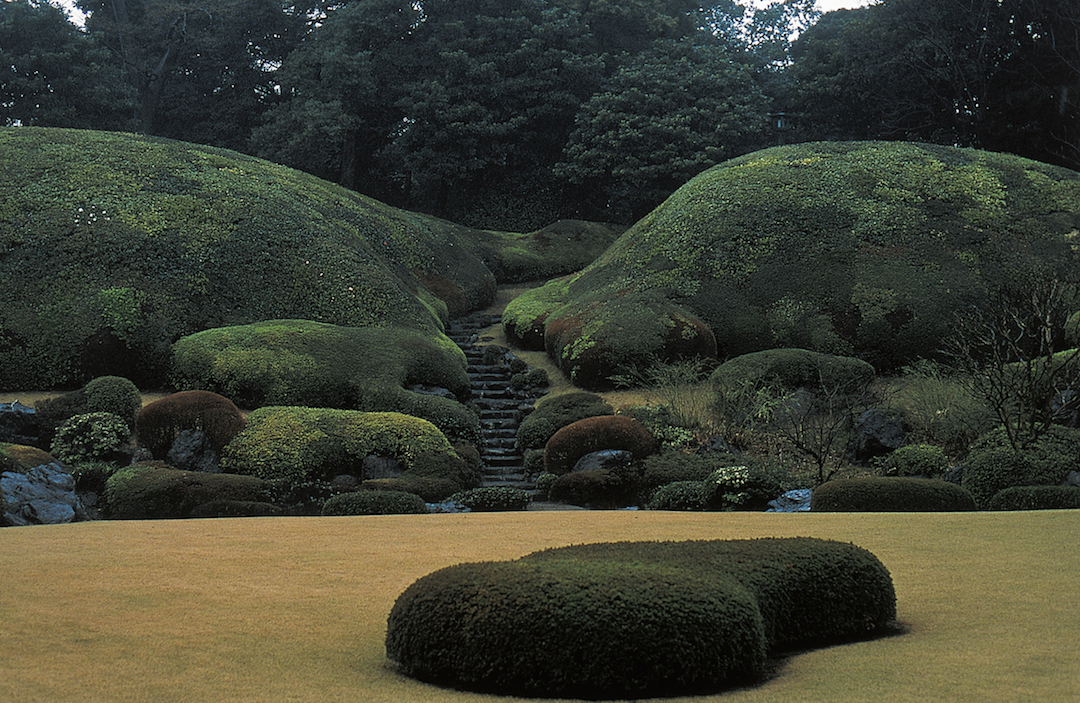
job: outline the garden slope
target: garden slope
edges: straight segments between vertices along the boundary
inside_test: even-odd
[[[258,518],[102,522],[0,529],[0,560],[6,571],[0,596],[0,692],[5,700],[33,703],[120,701],[127,703],[332,703],[363,700],[372,703],[507,703],[521,699],[449,691],[404,678],[388,667],[384,647],[387,617],[398,595],[416,580],[440,568],[463,562],[514,559],[539,549],[591,542],[810,536],[853,543],[874,553],[890,570],[896,587],[899,620],[909,631],[900,636],[812,651],[788,659],[776,677],[760,686],[712,696],[672,699],[692,703],[1014,703],[1018,700],[1061,703],[1080,701],[1080,661],[1074,650],[1080,619],[1072,597],[1080,556],[1069,536],[1080,532],[1080,511],[1036,511],[1023,513],[795,515],[783,514],[585,511],[337,518]]]
[[[553,281],[512,301],[503,318],[509,339],[526,348],[545,348],[578,386],[603,387],[620,368],[659,356],[717,355],[725,358],[766,348],[794,347],[863,358],[883,369],[938,352],[956,310],[983,297],[988,289],[1058,265],[1077,242],[1080,219],[1080,173],[1008,155],[912,143],[805,143],[768,149],[725,162],[697,176],[625,233],[604,255],[580,273]]]
[[[526,275],[552,240],[576,241],[576,257],[562,272],[582,266],[611,242],[619,230],[599,225],[563,224],[550,236],[483,233],[425,215],[403,211],[294,170],[227,150],[127,134],[23,127],[0,129],[0,172],[4,173],[0,202],[0,352],[4,358],[0,387],[72,387],[93,376],[119,372],[146,388],[162,385],[173,340],[204,329],[275,319],[304,319],[344,326],[391,325],[438,337],[447,318],[486,306],[494,297],[495,277],[485,260],[508,274]],[[540,275],[559,265],[549,256]]]

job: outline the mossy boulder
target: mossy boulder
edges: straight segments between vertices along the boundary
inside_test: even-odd
[[[579,545],[533,553],[515,561],[463,564],[439,570],[413,583],[397,600],[387,621],[386,654],[408,675],[437,684],[503,695],[601,699],[708,694],[762,677],[770,652],[860,638],[886,631],[896,617],[896,597],[889,572],[874,555],[853,545],[807,538],[730,541],[636,542]]]
[[[173,345],[175,385],[214,391],[249,409],[268,405],[290,405],[401,412],[431,420],[450,435],[470,439],[478,435],[478,422],[474,414],[453,399],[407,391],[406,386],[417,384],[447,389],[458,397],[467,397],[470,385],[463,351],[446,337],[420,334],[414,329],[390,326],[345,327],[303,320],[272,320],[245,325],[207,330],[182,338]]]
[[[0,472],[25,473],[28,469],[45,464],[52,463],[57,460],[48,452],[36,447],[25,445],[4,442],[0,442]]]
[[[455,453],[447,438],[431,422],[418,418],[394,412],[365,412],[334,409],[281,406],[267,406],[250,413],[246,427],[224,448],[221,458],[222,469],[227,472],[257,476],[266,480],[296,483],[329,479],[338,474],[349,474],[365,479],[363,465],[366,456],[374,455],[397,460],[403,469],[403,475],[450,478],[461,488],[473,487],[479,482],[478,472]]]
[[[1080,173],[1004,154],[914,143],[857,142],[801,144],[771,148],[727,161],[697,176],[625,233],[599,259],[579,273],[555,280],[512,301],[502,319],[509,340],[526,348],[545,349],[577,386],[603,388],[620,368],[645,366],[655,357],[671,360],[694,355],[734,356],[770,348],[798,348],[866,359],[882,370],[937,354],[957,309],[980,300],[989,287],[1007,284],[1064,259],[1075,244],[1080,222]]]

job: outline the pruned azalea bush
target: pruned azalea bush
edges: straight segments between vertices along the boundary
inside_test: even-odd
[[[874,555],[854,545],[808,538],[729,541],[633,542],[579,545],[537,552],[513,561],[462,564],[439,570],[413,583],[397,600],[387,622],[386,655],[409,676],[440,685],[502,695],[603,699],[706,694],[759,679],[765,673],[766,657],[775,651],[857,639],[887,632],[896,618],[896,597],[889,572]]]
[[[971,511],[976,509],[975,500],[970,492],[958,485],[940,480],[899,477],[870,477],[832,480],[821,485],[813,492],[811,499],[811,511],[818,512],[942,512]]]
[[[997,493],[990,502],[989,509],[999,511],[1040,510],[1080,509],[1080,487],[1064,485],[1060,486],[1018,486],[1005,489]]]
[[[172,444],[184,430],[196,430],[205,433],[214,451],[219,451],[245,427],[245,419],[235,404],[223,396],[209,391],[194,390],[175,393],[147,405],[140,410],[136,419],[136,432],[140,445],[149,450],[156,459],[164,459]]]
[[[197,507],[216,501],[233,501],[269,503],[269,493],[267,483],[257,477],[228,474],[216,474],[179,470],[161,462],[150,462],[128,466],[115,472],[105,481],[104,506],[108,517],[116,519],[188,518]]]
[[[629,450],[635,459],[643,458],[657,451],[657,443],[651,432],[637,420],[623,416],[599,416],[580,420],[562,428],[551,437],[545,446],[545,471],[561,475],[570,472],[581,457],[592,452],[609,449]]]
[[[384,490],[363,490],[334,496],[327,500],[322,509],[322,516],[345,516],[399,514],[420,514],[428,512],[426,502],[417,495],[400,491]]]
[[[54,457],[67,464],[76,464],[117,458],[130,441],[131,431],[128,425],[117,415],[105,411],[74,416],[63,422],[58,429],[50,447],[50,452]]]
[[[505,486],[484,486],[456,493],[446,498],[447,502],[458,503],[475,512],[489,512],[518,511],[525,510],[531,500],[531,496],[526,490]]]

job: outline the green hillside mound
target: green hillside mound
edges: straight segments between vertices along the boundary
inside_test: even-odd
[[[349,327],[390,326],[413,331],[441,345],[441,328],[447,319],[487,305],[493,299],[496,280],[486,261],[520,275],[564,273],[583,266],[617,236],[618,229],[566,222],[555,233],[583,242],[565,261],[543,256],[549,237],[533,234],[481,232],[425,215],[403,211],[300,172],[226,150],[127,134],[39,128],[4,128],[0,130],[0,169],[6,178],[0,188],[0,274],[5,282],[0,298],[0,353],[5,358],[0,385],[7,387],[74,387],[92,377],[116,373],[147,387],[165,384],[170,345],[179,338],[202,330],[274,319],[302,319]]]
[[[503,317],[508,338],[523,347],[546,350],[580,387],[603,387],[617,370],[658,356],[669,359],[695,355],[730,357],[762,349],[791,347],[862,358],[883,369],[937,353],[960,307],[981,300],[988,288],[1024,278],[1061,260],[1075,245],[1080,219],[1080,173],[1008,155],[920,144],[867,142],[802,144],[772,148],[727,161],[697,176],[624,234],[603,256],[581,272],[551,282],[514,300]]]

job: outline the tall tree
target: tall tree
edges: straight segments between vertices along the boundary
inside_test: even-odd
[[[107,129],[126,129],[131,127],[129,120],[130,96],[120,74],[110,65],[108,52],[68,21],[63,11],[45,2],[22,0],[0,2],[0,124]]]

